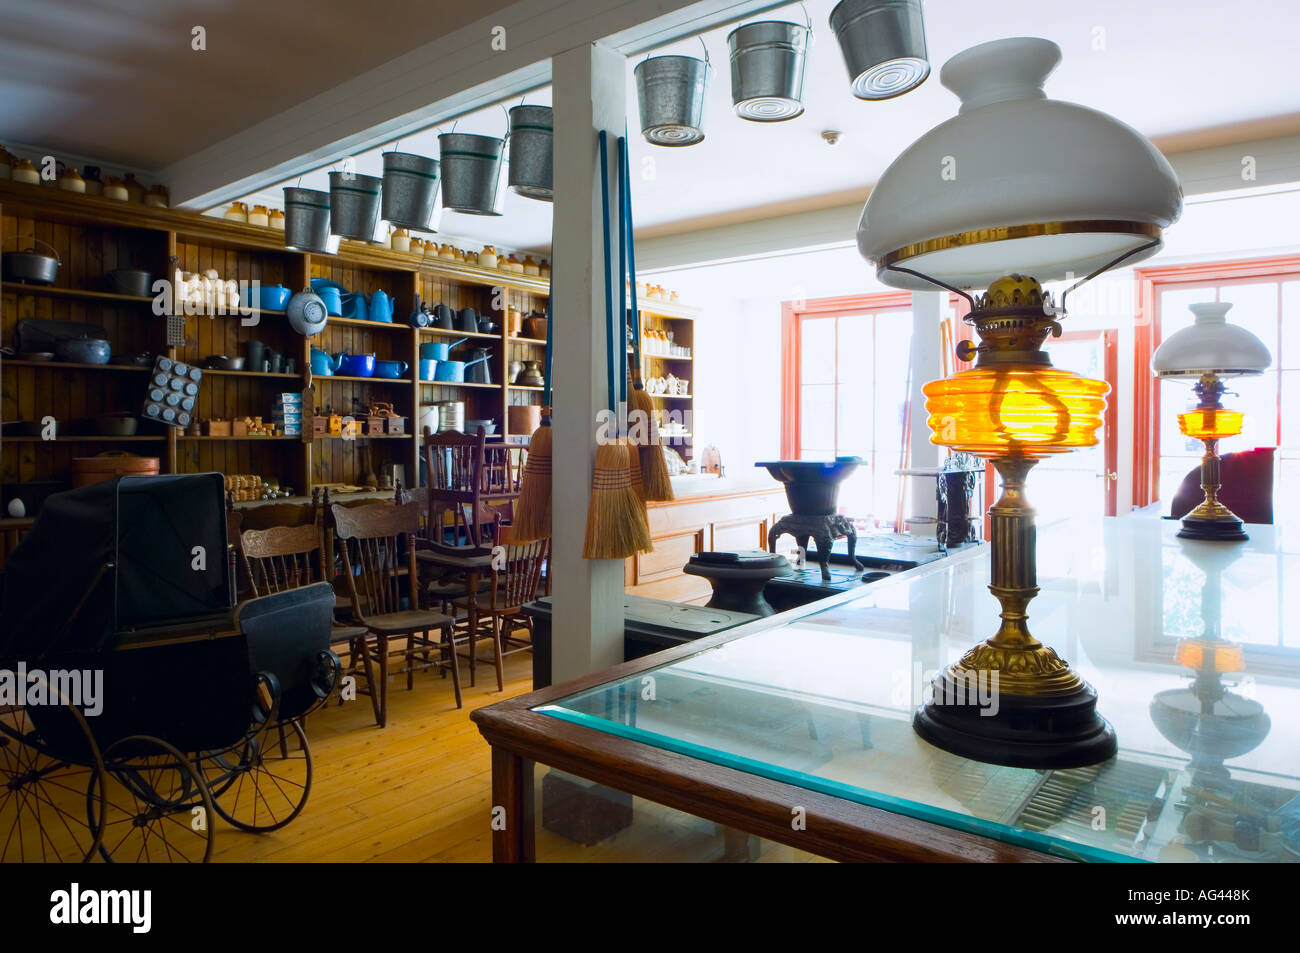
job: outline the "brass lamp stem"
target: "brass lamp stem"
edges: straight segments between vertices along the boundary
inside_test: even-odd
[[[1022,456],[994,458],[992,462],[1001,479],[1002,494],[989,510],[991,521],[991,553],[992,575],[990,590],[1001,605],[1001,624],[997,633],[988,641],[990,645],[1009,650],[1035,649],[1041,645],[1030,633],[1027,626],[1027,605],[1039,592],[1036,580],[1036,535],[1035,512],[1025,498],[1024,485],[1028,473],[1037,460]]]
[[[1027,605],[1039,592],[1036,579],[1036,536],[1035,513],[1023,494],[1026,476],[1037,460],[1017,454],[990,459],[1002,480],[1002,495],[989,511],[991,519],[991,582],[989,589],[1001,606],[1001,623],[997,633],[968,652],[950,671],[955,679],[983,678],[996,671],[1001,691],[1011,695],[1028,696],[1068,695],[1079,691],[1084,682],[1052,649],[1034,638],[1027,627]]]

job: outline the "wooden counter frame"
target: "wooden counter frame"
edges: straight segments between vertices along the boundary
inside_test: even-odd
[[[494,862],[531,862],[535,860],[535,819],[533,764],[540,763],[701,818],[841,862],[1066,862],[1061,858],[728,768],[561,720],[531,709],[588,689],[650,670],[862,596],[854,590],[731,630],[473,711],[471,717],[492,748],[493,811],[504,808],[504,826],[494,813],[492,826]],[[805,808],[805,830],[794,831],[791,826],[793,807]]]

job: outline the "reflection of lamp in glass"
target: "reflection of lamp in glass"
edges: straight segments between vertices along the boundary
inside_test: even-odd
[[[1222,572],[1243,552],[1237,547],[1224,548],[1200,542],[1183,543],[1183,554],[1206,574],[1201,592],[1201,615],[1204,629],[1199,636],[1181,640],[1175,647],[1174,662],[1196,672],[1191,687],[1165,690],[1156,695],[1150,706],[1151,719],[1164,737],[1192,756],[1193,783],[1200,788],[1222,787],[1230,780],[1224,761],[1245,754],[1259,745],[1270,730],[1271,721],[1259,703],[1228,691],[1222,681],[1223,674],[1244,671],[1246,663],[1242,646],[1222,638]]]
[[[1181,212],[1181,188],[1169,163],[1137,131],[1094,109],[1047,99],[1041,85],[1060,60],[1060,48],[1046,39],[1016,38],[982,44],[955,56],[941,70],[940,81],[963,99],[959,114],[924,135],[892,164],[873,189],[858,228],[858,245],[886,284],[925,291],[937,285],[967,297],[979,346],[964,342],[957,355],[977,366],[924,387],[933,442],[989,458],[1002,476],[1003,495],[991,509],[992,592],[1002,605],[1000,629],[935,678],[933,699],[918,712],[913,725],[923,738],[952,752],[986,761],[1029,767],[1066,767],[1102,762],[1116,751],[1115,733],[1096,711],[1096,694],[1053,650],[1037,641],[1027,629],[1027,604],[1037,594],[1034,513],[1023,496],[1025,474],[1042,457],[1096,444],[1108,386],[1053,367],[1042,346],[1049,334],[1058,336],[1068,288],[1058,310],[1038,282],[1083,275],[1086,280],[1123,261],[1137,261],[1159,250],[1162,232]],[[969,689],[981,685],[997,693],[997,708],[976,704]],[[978,299],[961,290],[987,288]]]
[[[1221,484],[1218,440],[1241,433],[1243,413],[1222,408],[1221,399],[1224,378],[1261,374],[1272,362],[1266,346],[1246,328],[1226,323],[1225,316],[1232,304],[1220,302],[1189,305],[1196,322],[1172,335],[1158,347],[1151,360],[1152,371],[1160,378],[1196,380],[1193,389],[1199,398],[1198,407],[1178,416],[1180,431],[1185,435],[1202,441],[1206,449],[1201,464],[1201,483],[1206,497],[1184,517],[1179,536],[1192,539],[1247,540],[1241,520],[1216,498]]]

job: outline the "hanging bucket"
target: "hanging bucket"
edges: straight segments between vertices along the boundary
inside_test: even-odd
[[[426,231],[430,229],[438,192],[440,164],[438,160],[414,154],[395,152],[383,153],[382,219],[395,225]]]
[[[776,122],[795,118],[803,113],[802,94],[807,50],[812,32],[803,25],[782,21],[764,21],[743,25],[729,33],[732,99],[735,112],[742,119],[760,122]]]
[[[443,181],[442,185],[443,205],[448,210],[477,215],[500,215],[504,140],[486,136],[457,133],[439,134]]]
[[[330,236],[330,216],[331,197],[329,193],[317,190],[287,187],[283,189],[285,209],[285,246],[297,250],[327,253]]]
[[[671,55],[648,58],[637,65],[634,70],[643,137],[651,144],[676,147],[693,145],[705,139],[702,126],[708,63],[692,57]]]
[[[544,201],[553,201],[553,113],[551,107],[520,105],[509,109],[509,187],[522,196]]]
[[[842,0],[831,12],[829,22],[841,48],[852,84],[853,96],[866,100],[888,99],[906,92],[923,82],[930,72],[925,40],[923,14],[920,0]]]
[[[333,234],[352,240],[368,242],[374,241],[379,218],[381,201],[382,178],[347,172],[329,172],[331,205],[331,229]]]

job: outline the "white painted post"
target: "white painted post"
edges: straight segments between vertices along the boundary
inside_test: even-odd
[[[554,159],[553,319],[554,364],[553,536],[551,566],[553,577],[552,680],[556,683],[623,661],[623,560],[584,560],[582,554],[596,440],[596,416],[607,404],[605,277],[603,273],[602,201],[597,131],[608,130],[612,189],[617,168],[617,137],[624,133],[626,100],[626,57],[599,44],[588,44],[553,57]],[[617,200],[610,201],[613,249],[617,249]]]
[[[941,448],[930,442],[931,434],[922,386],[941,377],[940,338],[940,324],[943,314],[944,292],[912,292],[913,332],[911,342],[911,364],[912,370],[910,440],[910,468],[937,467],[941,462]],[[936,481],[928,477],[911,477],[911,516],[918,518],[937,518]]]

